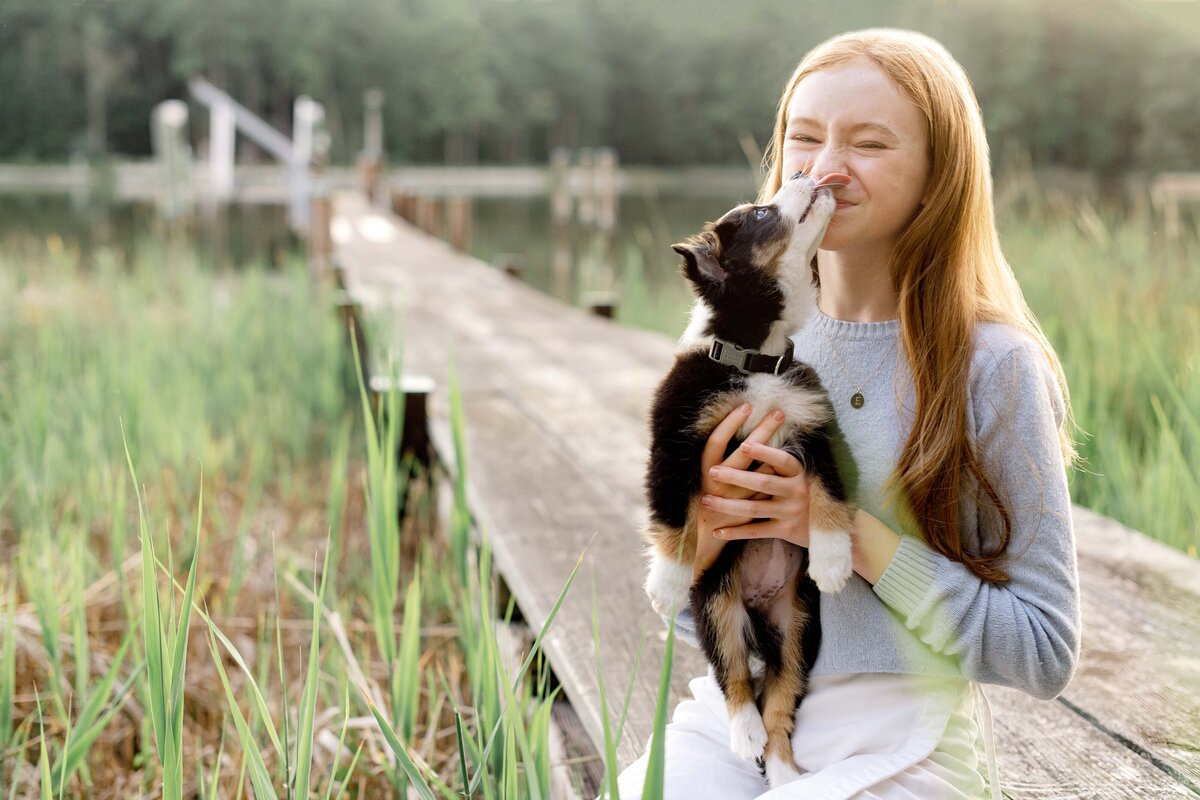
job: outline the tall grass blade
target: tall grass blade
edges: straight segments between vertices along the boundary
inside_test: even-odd
[[[466,751],[465,740],[462,717],[458,709],[455,709],[455,719],[456,741],[459,757],[460,776],[464,790],[469,784],[468,765],[469,759]]]
[[[664,789],[665,759],[665,729],[669,703],[670,681],[673,663],[673,653],[675,641],[675,620],[673,615],[669,628],[659,686],[651,744],[642,796],[647,800],[662,800]]]
[[[55,771],[59,775],[55,778],[54,791],[58,793],[81,764],[95,741],[104,730],[112,716],[119,710],[141,672],[140,668],[134,671],[117,691],[112,703],[108,704],[119,671],[124,662],[125,655],[133,640],[131,631],[120,646],[104,676],[93,688],[91,695],[73,726],[76,733],[65,746],[54,766]]]
[[[527,671],[535,656],[540,650],[541,644],[549,630],[565,598],[577,575],[587,551],[585,547],[548,615],[546,620],[541,627],[527,656],[512,682],[518,685],[522,682]],[[483,749],[480,767],[476,772],[468,789],[468,795],[473,795],[478,788],[483,775],[488,756],[491,751],[497,734],[501,727],[502,717],[495,724]],[[489,631],[489,635],[494,645],[495,632]]]
[[[337,778],[337,771],[344,749],[345,738],[350,716],[349,695],[349,684],[343,680],[343,693],[344,697],[342,706],[344,714],[337,747],[332,760],[329,778],[324,795],[324,800],[330,800],[332,793],[333,786]],[[319,610],[321,606],[317,603],[315,607]]]
[[[420,695],[420,646],[421,642],[420,631],[422,612],[422,590],[419,575],[414,575],[409,584],[404,601],[404,614],[397,661],[394,671],[396,687],[392,695],[397,698],[399,705],[393,709],[393,716],[401,721],[401,733],[406,741],[410,741],[414,734]]]
[[[5,593],[5,607],[2,649],[0,649],[0,751],[7,750],[12,742],[14,734],[12,726],[15,684],[15,614],[7,610],[10,607],[15,608],[15,593],[8,587]],[[2,778],[5,772],[0,772]]]
[[[228,701],[228,706],[233,717],[240,743],[248,764],[251,782],[254,788],[256,800],[279,800],[277,796],[257,743],[231,689],[216,643],[216,638],[213,634],[216,627],[211,619],[207,619],[209,635],[208,639],[209,647]]]
[[[452,361],[448,366],[448,392],[451,427],[455,457],[454,496],[451,517],[450,539],[452,560],[460,586],[468,586],[468,568],[467,555],[471,524],[471,517],[467,494],[467,482],[466,421],[456,367]]]
[[[40,700],[40,693],[35,692],[35,698],[37,705],[38,718],[40,727],[40,754],[39,759],[40,781],[40,795],[43,800],[52,800],[50,763],[48,755],[44,722]]]
[[[329,571],[330,547],[330,540],[327,538],[322,574],[317,602],[313,604],[312,615],[312,632],[310,644],[309,660],[299,712],[298,727],[298,741],[296,761],[297,776],[296,787],[296,796],[305,800],[309,797],[311,762],[311,754],[319,672],[319,645],[320,615],[324,600]]]
[[[406,745],[401,742],[390,724],[371,699],[370,694],[362,690],[365,699],[372,714],[378,723],[388,745],[393,752],[416,792],[420,800],[437,800],[432,789],[423,777],[419,768],[410,754]]]

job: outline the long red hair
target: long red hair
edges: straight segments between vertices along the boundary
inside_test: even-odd
[[[1077,456],[1070,433],[1074,426],[1067,385],[1061,363],[1026,302],[1001,249],[995,223],[988,147],[978,102],[964,70],[942,45],[921,33],[891,29],[871,29],[839,35],[810,50],[788,80],[779,103],[774,132],[764,156],[766,174],[757,202],[767,202],[782,185],[782,158],[788,106],[797,84],[808,74],[868,56],[924,114],[930,146],[931,176],[927,201],[897,241],[889,271],[898,297],[902,347],[912,371],[917,406],[914,424],[888,484],[901,512],[919,527],[931,548],[963,564],[982,579],[999,582],[1009,579],[1001,564],[1011,539],[1011,519],[1005,504],[986,474],[968,438],[966,426],[967,394],[975,325],[984,321],[1002,322],[1024,331],[1039,344],[1059,383],[1066,406],[1067,422],[1060,430],[1060,444],[1067,464]],[[980,553],[969,552],[962,544],[958,500],[968,487],[969,476],[974,478],[985,501],[994,505],[1005,525],[998,542]],[[813,260],[813,281],[820,284]]]

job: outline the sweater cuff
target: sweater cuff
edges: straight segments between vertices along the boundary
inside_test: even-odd
[[[873,587],[873,591],[888,605],[899,611],[907,618],[923,606],[923,601],[935,578],[938,554],[930,549],[924,542],[913,536],[902,534],[900,544],[888,566]]]

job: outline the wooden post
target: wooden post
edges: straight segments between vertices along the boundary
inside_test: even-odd
[[[608,290],[593,290],[584,293],[581,297],[581,305],[594,315],[609,319],[613,319],[616,313],[617,305],[617,296],[615,292]]]
[[[225,102],[217,102],[211,107],[209,146],[209,198],[212,203],[227,202],[231,199],[234,187],[235,130],[235,119],[233,107]]]
[[[568,285],[571,268],[571,227],[572,195],[569,178],[570,168],[570,153],[566,148],[558,147],[551,152],[550,181],[553,249],[552,254],[552,296],[564,301],[568,299]]]
[[[364,91],[364,152],[367,156],[378,160],[382,158],[384,150],[383,125],[382,109],[384,101],[383,91],[375,87]]]
[[[594,186],[595,182],[595,160],[593,151],[589,148],[580,148],[578,159],[578,168],[576,172],[576,190],[578,194],[578,222],[585,227],[594,224],[596,215]]]
[[[382,110],[384,100],[383,92],[376,87],[364,91],[364,147],[358,158],[358,174],[359,188],[373,203],[388,202],[389,196],[382,184],[384,165],[383,121]]]
[[[294,102],[293,117],[293,137],[289,170],[289,220],[293,229],[302,232],[308,230],[312,187],[310,168],[320,148],[325,111],[322,105],[307,96],[301,96]]]
[[[427,376],[406,374],[400,377],[398,387],[390,378],[380,375],[371,376],[369,386],[373,403],[386,409],[384,398],[394,387],[404,394],[403,428],[399,448],[401,457],[410,453],[415,460],[427,469],[431,462],[433,451],[429,435],[427,401],[435,386],[433,379]]]
[[[596,224],[603,232],[611,231],[615,226],[617,215],[617,153],[612,147],[603,147],[596,151],[594,188],[596,199]]]
[[[520,280],[523,276],[523,259],[521,255],[516,253],[501,253],[494,256],[491,263],[510,277]]]
[[[174,98],[158,104],[152,113],[152,139],[154,152],[160,168],[161,185],[155,202],[158,218],[170,226],[189,214],[193,202],[191,150],[185,134],[188,118],[187,104]]]
[[[406,191],[393,191],[391,194],[391,205],[394,214],[411,223],[416,224],[415,214],[416,196]]]
[[[311,274],[315,280],[324,280],[330,272],[331,264],[330,260],[333,248],[330,226],[332,221],[332,202],[323,181],[318,188],[314,189],[311,205],[310,222],[308,240],[308,254]]]
[[[592,244],[590,251],[595,262],[594,267],[602,275],[606,286],[611,287],[616,284],[613,248],[613,239],[617,213],[617,177],[616,173],[617,157],[616,152],[613,148],[605,147],[597,150],[594,169],[593,190],[595,195],[596,213]],[[613,292],[613,302],[615,311],[616,296]]]
[[[415,215],[418,227],[432,236],[442,236],[442,223],[443,201],[439,198],[421,196],[416,199]]]
[[[446,217],[446,226],[450,243],[459,251],[466,252],[469,248],[472,229],[472,203],[471,198],[464,196],[453,196],[446,199],[445,203]]]

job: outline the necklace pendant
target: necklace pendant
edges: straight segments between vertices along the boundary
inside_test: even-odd
[[[865,399],[861,392],[857,392],[851,397],[850,402],[853,408],[858,409],[864,405]]]

